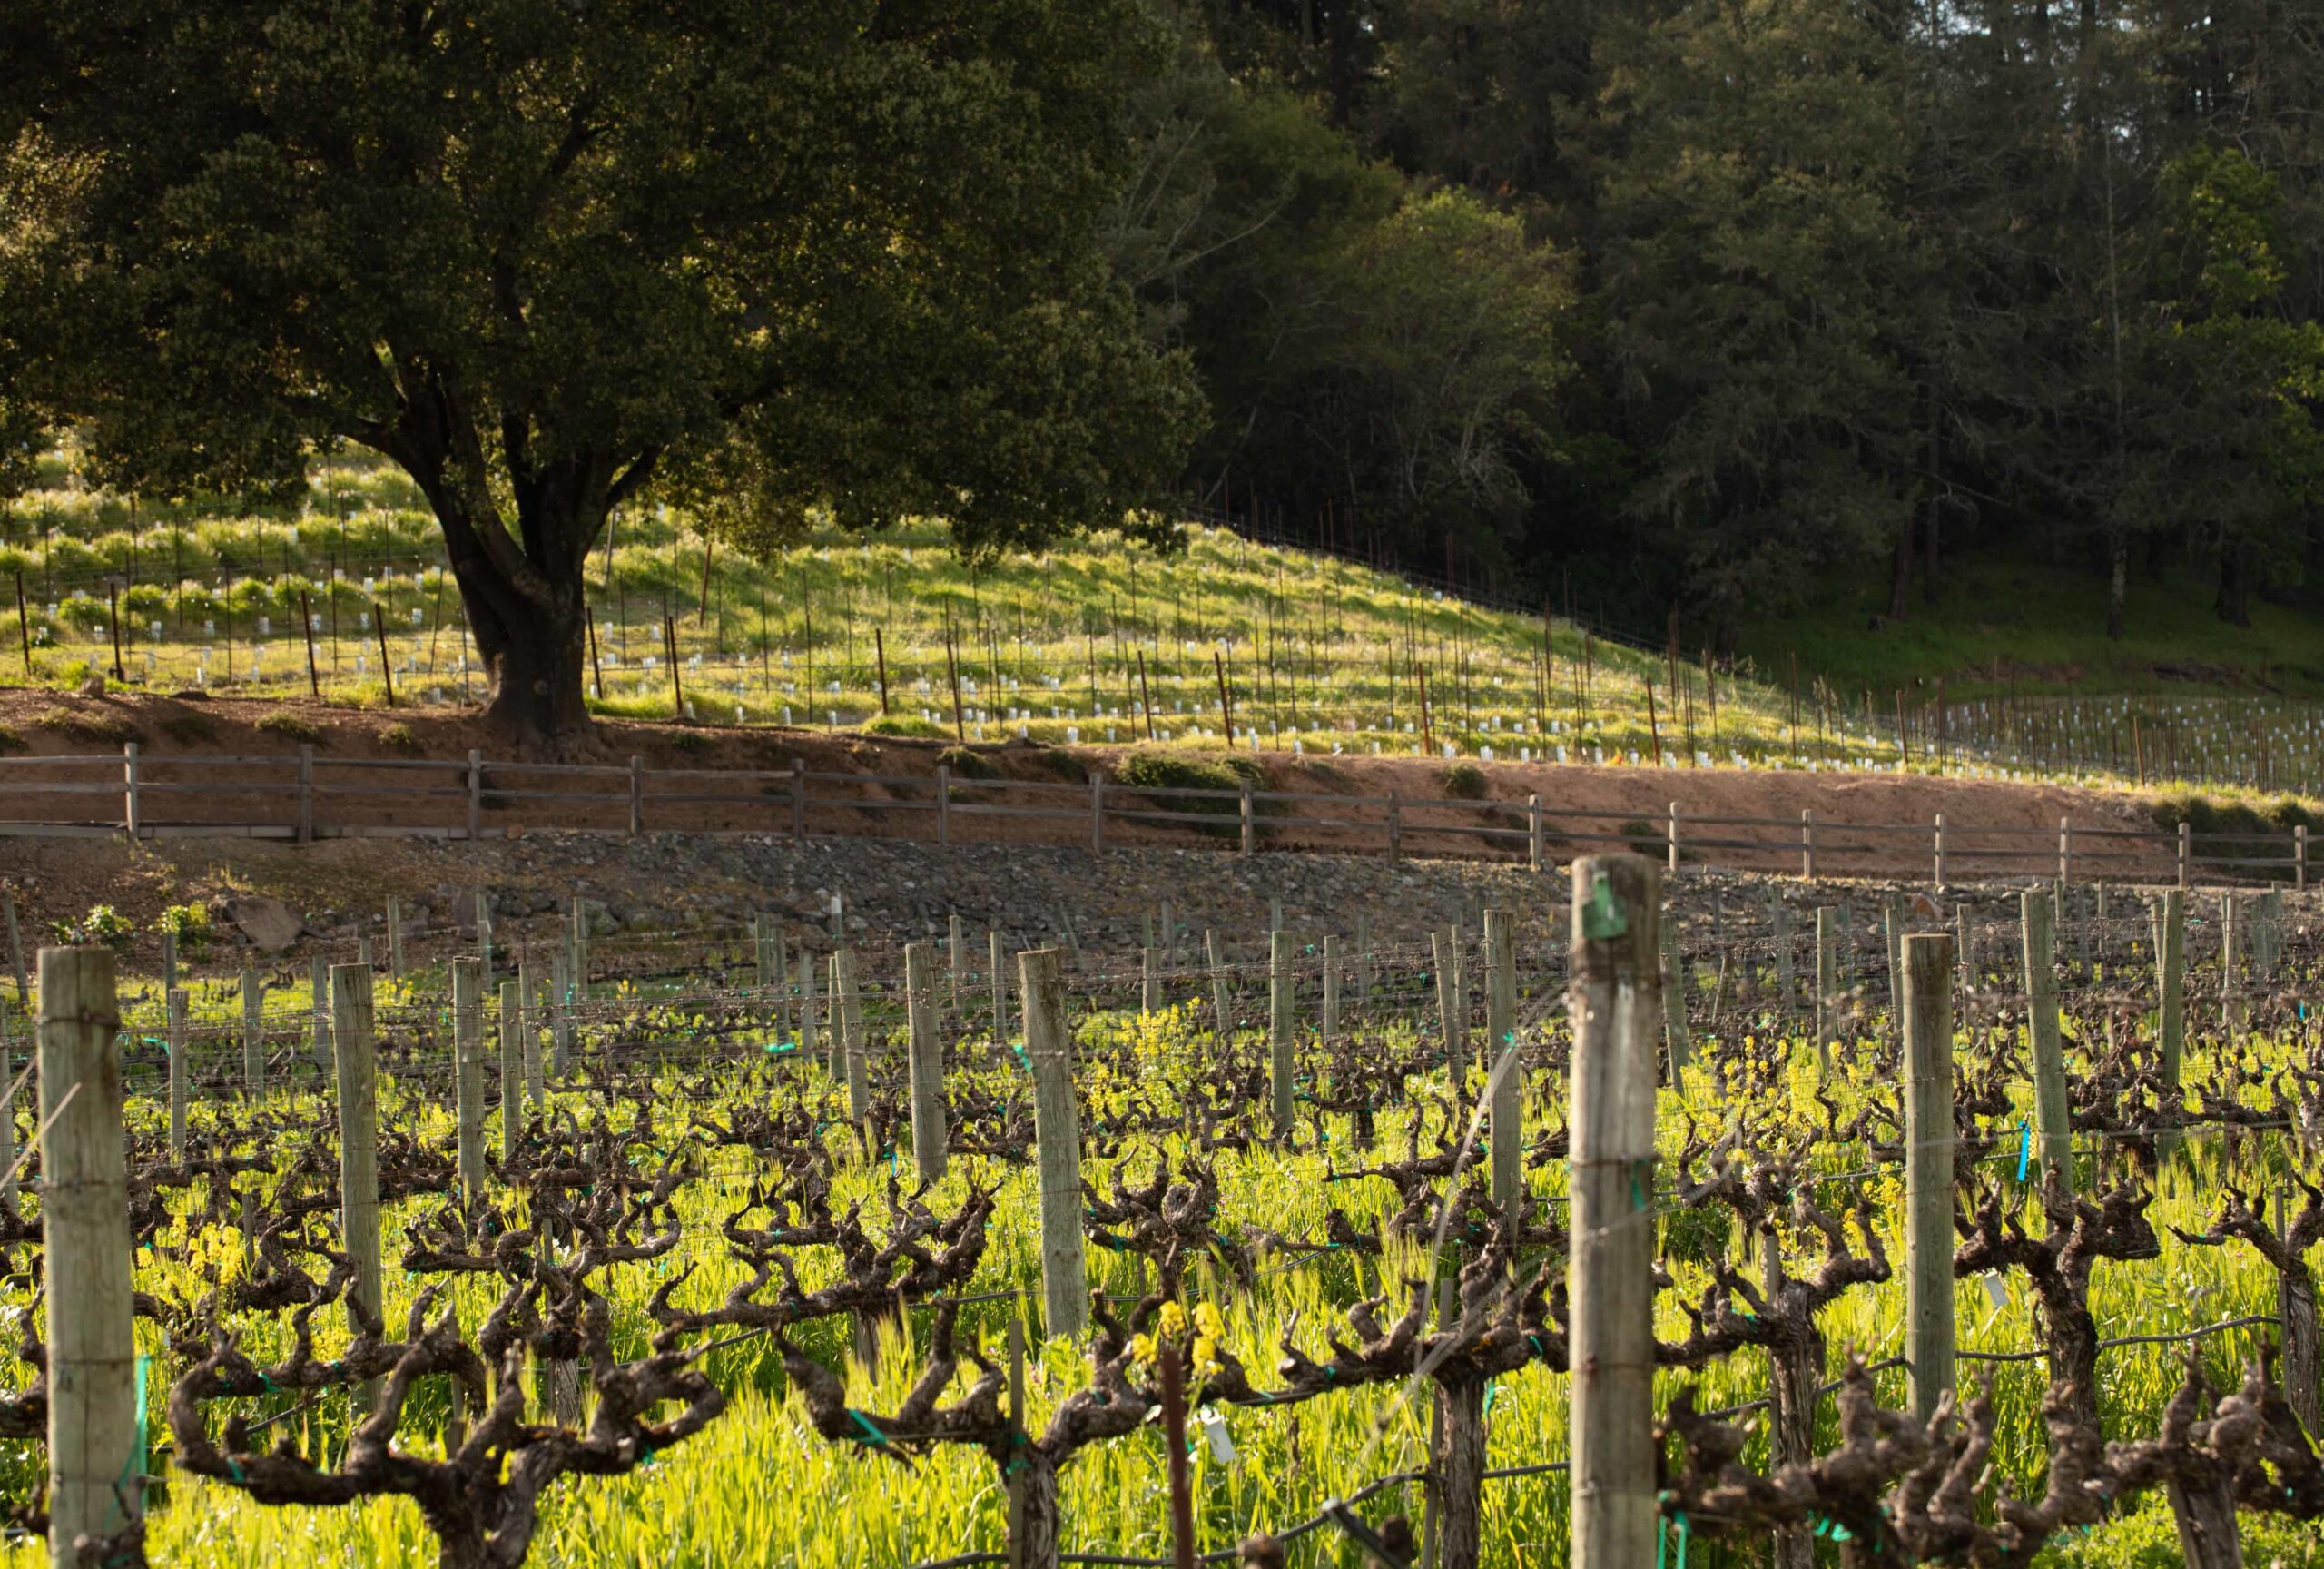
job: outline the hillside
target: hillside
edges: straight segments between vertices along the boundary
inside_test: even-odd
[[[665,509],[630,509],[591,560],[591,707],[604,716],[1062,744],[1196,743],[1302,754],[1447,755],[1700,766],[1835,766],[2149,784],[2171,779],[2311,792],[2323,744],[2305,702],[2309,670],[2324,669],[2324,632],[2263,607],[2258,668],[2232,661],[2248,642],[2143,587],[2133,604],[2139,636],[2100,667],[2074,615],[2045,615],[2070,592],[2063,578],[1965,566],[1941,606],[1874,632],[1858,600],[1837,593],[1817,615],[1758,628],[1743,659],[1721,667],[1625,646],[1563,620],[1480,605],[1354,562],[1189,525],[1183,550],[1161,557],[1110,538],[964,566],[940,527],[813,537],[762,563],[717,548]],[[319,466],[303,505],[260,514],[213,504],[161,508],[77,488],[53,457],[38,488],[9,508],[0,542],[0,591],[22,589],[15,649],[0,643],[0,679],[68,687],[117,667],[130,688],[314,698],[340,706],[457,709],[483,692],[433,521],[399,473],[365,461]]]

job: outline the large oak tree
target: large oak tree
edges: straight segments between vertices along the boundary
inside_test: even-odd
[[[493,689],[492,716],[533,751],[559,751],[585,733],[583,561],[616,506],[652,495],[690,502],[720,526],[761,541],[826,513],[852,527],[940,515],[970,550],[1030,544],[1078,526],[1142,528],[1178,464],[1196,405],[1184,362],[1152,347],[1096,240],[1132,152],[1120,105],[1157,45],[1136,0],[9,0],[0,33],[0,380],[14,399],[81,431],[102,479],[149,491],[295,486],[318,446],[352,442],[407,469],[434,508]]]

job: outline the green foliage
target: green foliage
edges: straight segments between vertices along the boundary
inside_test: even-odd
[[[79,742],[116,746],[143,740],[143,732],[127,718],[101,710],[90,711],[57,706],[43,710],[34,717],[33,723]]]
[[[941,725],[918,716],[892,713],[873,717],[861,727],[865,734],[870,735],[929,739],[943,739],[950,734]]]
[[[110,904],[94,904],[78,921],[57,922],[53,929],[60,944],[70,946],[103,946],[125,954],[135,936],[135,926]]]
[[[277,709],[261,715],[254,724],[258,730],[295,742],[319,745],[328,745],[330,733],[326,726],[292,710]]]
[[[1142,791],[1188,790],[1239,792],[1245,776],[1230,762],[1156,748],[1137,748],[1122,760],[1116,775],[1121,784]],[[1184,796],[1185,805],[1169,809],[1238,812],[1236,800],[1214,802]]]
[[[939,754],[937,761],[954,776],[968,780],[988,779],[995,776],[998,772],[986,755],[969,747],[956,745],[946,748]]]
[[[21,732],[11,726],[0,725],[0,755],[21,753],[28,750],[28,743]]]
[[[156,728],[166,737],[180,746],[191,747],[213,742],[217,735],[216,724],[209,715],[196,713],[165,715],[155,721]]]
[[[379,731],[378,738],[380,745],[388,751],[408,756],[418,756],[426,750],[419,737],[409,724],[399,721],[388,725]]]
[[[1441,775],[1441,786],[1447,797],[1464,800],[1484,800],[1489,794],[1489,782],[1483,770],[1478,765],[1464,762],[1455,764],[1444,769]]]
[[[207,950],[214,936],[209,907],[204,903],[188,903],[170,906],[164,909],[155,923],[157,931],[174,934],[181,958],[198,957]]]

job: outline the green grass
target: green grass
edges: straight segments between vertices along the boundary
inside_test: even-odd
[[[2062,565],[1980,556],[1945,565],[1937,604],[1923,604],[1916,584],[1905,620],[1886,621],[1887,585],[1867,582],[1835,587],[1794,617],[1749,624],[1742,633],[1742,648],[1763,671],[1787,674],[1796,654],[1803,677],[1821,676],[1851,699],[1868,686],[1881,704],[1900,686],[1910,691],[1942,677],[1948,696],[1969,697],[2016,686],[2019,691],[2195,695],[2225,692],[2324,696],[2324,620],[2302,611],[2253,600],[2251,627],[2237,628],[2214,616],[2209,588],[2173,569],[2158,580],[2132,580],[2126,595],[2125,637],[2117,643],[2105,636],[2107,586],[2102,577]]]

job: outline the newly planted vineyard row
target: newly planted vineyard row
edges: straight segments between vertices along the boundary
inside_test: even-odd
[[[1779,1562],[2020,1564],[2102,1554],[2172,1521],[2190,1562],[2229,1564],[2243,1540],[2281,1550],[2324,1509],[2314,1244],[2323,1238],[2324,1044],[2309,1001],[2323,955],[2299,899],[2270,894],[1907,891],[1687,883],[1666,903],[1645,862],[1609,856],[1473,929],[1380,943],[1356,930],[1206,931],[1165,918],[1142,952],[1017,949],[973,933],[847,948],[797,926],[616,946],[510,924],[451,957],[437,937],[329,969],[320,1022],[306,967],[119,978],[94,950],[39,956],[37,1118],[0,1120],[25,1159],[0,1211],[22,1370],[0,1408],[0,1473],[19,1525],[113,1562],[780,1563],[1282,1560],[1361,1551],[1389,1564],[1636,1563],[1657,1548]]]

